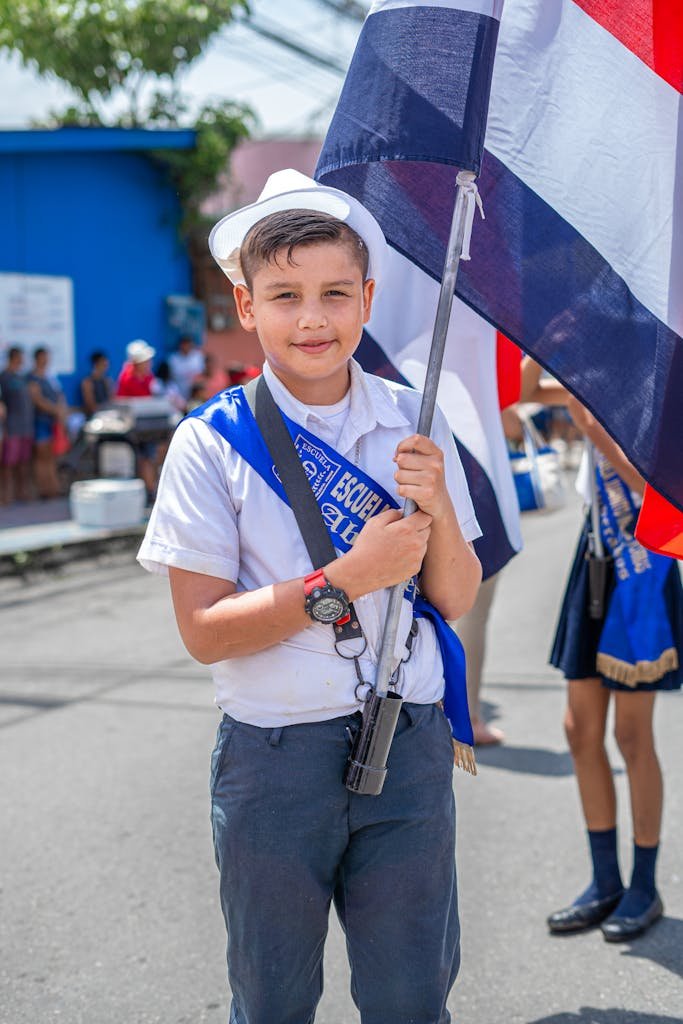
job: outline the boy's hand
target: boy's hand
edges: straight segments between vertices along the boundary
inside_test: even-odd
[[[418,508],[430,515],[435,520],[440,518],[452,507],[445,483],[444,460],[442,451],[430,438],[416,434],[405,439],[398,445],[394,459],[398,467],[394,477],[398,485],[398,493],[401,497],[414,500]]]
[[[330,582],[343,588],[352,600],[366,593],[392,586],[408,579],[419,572],[426,553],[431,527],[431,517],[422,511],[417,511],[405,518],[399,510],[389,509],[372,517],[365,525],[357,537],[350,551],[325,568],[325,573]]]

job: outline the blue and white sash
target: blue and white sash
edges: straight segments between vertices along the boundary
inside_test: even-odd
[[[324,442],[280,411],[305,469],[335,549],[343,553],[349,550],[359,532],[371,517],[388,508],[399,508],[398,503],[382,486]],[[258,426],[241,387],[235,387],[218,395],[188,415],[201,419],[215,429],[263,479],[286,505],[290,505]],[[414,618],[426,618],[433,623],[442,658],[445,683],[444,706],[455,742],[462,747],[472,747],[473,737],[467,701],[464,651],[460,640],[435,607],[416,593],[415,583],[411,580],[403,597],[413,605]],[[459,751],[467,762],[468,751]]]
[[[617,584],[610,600],[598,647],[597,668],[604,677],[629,686],[655,682],[678,667],[678,657],[663,595],[663,587],[672,564],[671,558],[650,552],[636,541],[633,532],[638,514],[629,489],[604,456],[597,452],[596,475],[599,498],[601,533],[606,547],[613,556]]]

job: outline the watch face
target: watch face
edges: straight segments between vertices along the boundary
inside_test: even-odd
[[[335,622],[345,614],[346,608],[343,602],[335,596],[324,596],[312,602],[311,613],[316,620],[326,623]]]

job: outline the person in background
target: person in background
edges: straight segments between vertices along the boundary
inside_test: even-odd
[[[595,448],[595,497],[599,505],[601,533],[607,560],[601,615],[594,619],[590,613],[591,519],[585,521],[564,596],[550,660],[567,678],[567,703],[564,725],[575,768],[594,874],[588,887],[568,906],[549,915],[547,923],[551,933],[575,933],[599,925],[607,942],[629,941],[644,933],[664,913],[655,878],[663,809],[663,780],[654,738],[653,717],[655,698],[658,691],[680,690],[683,683],[683,589],[677,561],[645,550],[633,535],[645,482],[597,420],[560,383],[539,381],[540,367],[526,360],[522,370],[523,396],[549,404],[566,406],[577,428]],[[618,857],[616,790],[604,740],[609,704],[614,705],[615,737],[626,766],[633,828],[633,857],[630,883],[624,887]],[[583,493],[588,503],[593,501],[593,487]]]
[[[102,351],[95,351],[90,355],[91,373],[81,381],[81,393],[83,409],[88,418],[100,409],[108,404],[113,397],[115,385],[112,378],[107,375],[109,367],[109,359],[106,353]]]
[[[117,382],[116,398],[139,398],[152,397],[159,392],[159,383],[152,371],[152,361],[156,353],[155,349],[142,339],[136,339],[128,344],[126,351],[127,360],[122,369]],[[157,480],[157,445],[153,442],[144,441],[137,446],[138,474],[145,484],[148,500],[153,502]]]
[[[126,361],[119,375],[116,386],[116,398],[149,397],[155,393],[155,377],[152,371],[152,361],[156,353],[155,349],[142,339],[136,339],[128,344],[126,350]]]
[[[176,383],[171,377],[169,365],[167,361],[163,361],[157,366],[156,377],[158,387],[154,394],[166,397],[173,408],[179,413],[183,415],[187,412],[187,402],[181,393]]]
[[[0,375],[0,398],[6,410],[4,426],[4,440],[0,462],[0,500],[7,504],[14,499],[25,501],[31,499],[30,476],[34,431],[34,410],[26,378],[22,372],[24,356],[20,347],[10,347],[7,356],[7,365]]]
[[[34,366],[28,377],[28,388],[34,408],[34,471],[36,487],[40,498],[47,499],[59,496],[61,490],[57,473],[57,462],[54,444],[55,431],[58,425],[65,426],[68,410],[61,386],[56,378],[48,375],[49,355],[47,348],[40,346],[34,350]]]
[[[473,608],[456,622],[452,624],[465,649],[467,690],[475,746],[491,746],[504,742],[505,734],[500,728],[484,720],[480,697],[483,672],[486,654],[487,628],[495,593],[501,570],[482,581]],[[507,442],[515,444],[523,439],[521,421],[514,405],[507,405],[500,410],[502,426]]]
[[[0,465],[2,458],[2,452],[4,445],[4,433],[7,414],[7,408],[0,398]]]
[[[191,336],[185,335],[179,339],[176,351],[169,356],[169,363],[171,378],[178,388],[185,402],[189,398],[191,386],[195,378],[204,372],[205,362],[204,355],[201,349],[196,346]]]
[[[204,367],[202,372],[194,379],[193,384],[202,383],[207,399],[228,388],[233,382],[225,369],[220,366],[216,357],[213,353],[206,352],[204,356]]]
[[[203,380],[199,379],[193,383],[187,405],[187,411],[190,412],[202,405],[212,396],[207,393],[207,387]]]
[[[488,746],[502,743],[504,739],[504,732],[496,726],[486,722],[483,717],[480,698],[480,694],[485,656],[487,626],[496,587],[500,573],[496,573],[482,581],[473,607],[455,623],[451,623],[462,643],[466,654],[466,676],[469,707],[475,746]]]
[[[238,364],[230,367],[229,370],[231,385],[243,385],[260,375],[261,371],[260,367],[251,365],[249,366]]]

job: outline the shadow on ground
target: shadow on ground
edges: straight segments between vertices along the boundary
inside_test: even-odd
[[[571,776],[574,771],[571,756],[568,752],[561,753],[543,748],[513,746],[506,743],[500,746],[476,746],[476,759],[478,764],[526,774],[558,777]]]
[[[683,978],[683,919],[665,916],[642,937],[630,943],[625,943],[622,953],[623,956],[648,960],[662,967]]]
[[[573,763],[569,751],[560,752],[544,748],[516,746],[504,741],[503,745],[476,746],[476,759],[479,764],[525,774],[552,777],[564,777],[574,775]],[[481,706],[484,720],[488,723],[494,723],[500,717],[495,703],[484,701]],[[613,774],[618,775],[623,773],[623,768],[613,767]]]
[[[630,1011],[620,1008],[597,1009],[590,1007],[582,1007],[577,1013],[569,1012],[564,1012],[540,1018],[529,1022],[529,1024],[683,1024],[683,1018],[646,1012]]]

